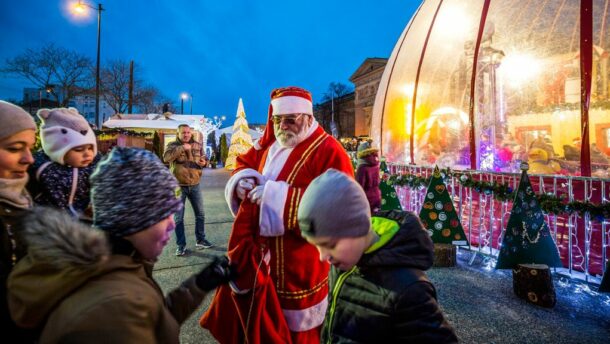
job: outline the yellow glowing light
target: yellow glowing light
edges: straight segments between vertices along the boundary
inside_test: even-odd
[[[455,4],[449,4],[443,7],[435,21],[434,28],[435,32],[437,32],[445,38],[449,37],[454,39],[460,37],[464,37],[472,31],[472,20],[463,7]]]
[[[518,87],[535,78],[540,73],[543,68],[542,61],[530,55],[517,53],[513,53],[507,55],[502,61],[500,66],[503,76],[509,85],[513,87]]]
[[[73,2],[71,6],[70,7],[72,11],[75,15],[82,16],[87,15],[88,13],[88,7],[80,1],[76,2]]]
[[[400,87],[401,92],[405,95],[409,97],[412,97],[414,92],[414,84],[405,84]]]
[[[411,136],[412,132],[411,131],[412,111],[412,105],[411,103],[407,103],[405,104],[405,108],[404,110],[406,114],[406,118],[405,125],[406,131],[405,131],[407,135]]]

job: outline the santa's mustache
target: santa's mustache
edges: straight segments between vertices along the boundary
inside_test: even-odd
[[[277,135],[291,136],[295,136],[298,134],[290,131],[288,131],[282,130],[278,130]]]

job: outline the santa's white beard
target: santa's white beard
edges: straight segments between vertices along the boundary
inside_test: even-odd
[[[307,134],[310,126],[304,125],[298,133],[296,133],[286,130],[276,130],[275,133],[276,138],[281,147],[292,148],[307,138]]]

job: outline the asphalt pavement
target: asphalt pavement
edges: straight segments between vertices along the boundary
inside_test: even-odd
[[[557,299],[557,304],[552,310],[534,306],[516,297],[512,291],[511,270],[493,270],[493,262],[478,254],[469,265],[473,252],[460,249],[458,255],[458,266],[454,268],[434,268],[427,272],[437,290],[439,303],[462,343],[585,343],[589,344],[610,343],[610,295],[595,293],[596,287],[554,276]],[[206,237],[217,246],[203,250],[195,250],[193,209],[188,204],[185,217],[188,254],[182,257],[175,257],[175,239],[167,246],[155,267],[154,276],[165,292],[177,287],[182,281],[198,271],[215,257],[226,253],[227,244],[233,220],[224,198],[224,187],[229,177],[229,172],[223,169],[205,169],[201,188],[204,196],[205,224]],[[199,318],[208,307],[213,295],[212,291],[201,306],[182,327],[180,339],[182,343],[217,343],[207,330],[202,329],[198,324]]]
[[[174,234],[172,241],[167,245],[155,266],[153,276],[165,293],[175,288],[184,280],[198,272],[216,256],[226,254],[228,240],[233,219],[224,198],[224,187],[230,176],[230,172],[223,169],[205,169],[200,186],[204,197],[205,227],[206,238],[216,245],[212,248],[200,250],[195,249],[195,236],[194,232],[195,222],[194,213],[188,201],[186,206],[185,217],[185,229],[187,245],[187,255],[179,257],[175,256],[176,244]],[[198,323],[199,318],[208,307],[214,294],[213,290],[206,297],[199,309],[183,324],[180,337],[181,343],[217,343],[208,331],[200,327]]]

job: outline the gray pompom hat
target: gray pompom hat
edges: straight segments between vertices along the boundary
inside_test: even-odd
[[[335,169],[330,169],[313,180],[304,193],[300,203],[297,216],[300,229],[304,236],[315,237],[359,237],[367,235],[371,227],[371,216],[370,207],[364,191],[360,185],[351,177]]]
[[[165,165],[152,153],[143,149],[122,147],[115,147],[98,165],[90,179],[94,226],[109,233],[113,236],[120,237],[127,236],[148,228],[182,209],[182,203],[179,197],[179,186],[177,181]]]

